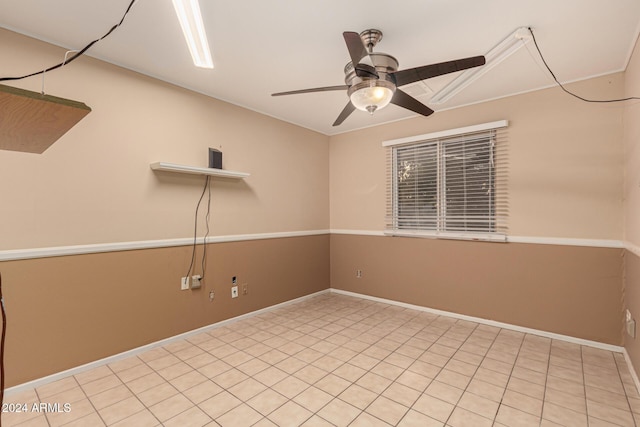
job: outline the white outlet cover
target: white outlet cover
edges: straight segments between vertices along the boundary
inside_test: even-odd
[[[237,298],[238,296],[238,286],[234,286],[231,288],[231,292],[232,298]]]

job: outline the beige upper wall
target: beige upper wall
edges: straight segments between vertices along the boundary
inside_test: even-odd
[[[623,234],[622,207],[623,165],[622,140],[622,106],[583,103],[565,94],[557,87],[437,113],[427,118],[415,118],[377,127],[333,136],[330,141],[330,220],[332,229],[369,230],[383,231],[385,210],[385,154],[382,141],[499,120],[508,119],[510,167],[509,175],[510,197],[509,235],[524,236],[605,239],[621,239]],[[625,76],[619,73],[569,85],[572,90],[591,98],[609,98],[622,96]]]
[[[625,177],[624,194],[625,240],[635,245],[640,246],[640,123],[640,101],[628,101],[624,117],[624,146],[625,162],[624,169]],[[640,97],[640,43],[636,43],[635,48],[625,74],[625,96],[630,96]]]
[[[211,235],[222,235],[327,229],[329,224],[328,207],[328,137],[296,126],[161,82],[88,57],[82,57],[63,69],[49,73],[45,76],[45,90],[47,94],[85,102],[93,111],[52,146],[41,155],[0,150],[0,250],[189,237],[193,235],[193,215],[204,184],[204,177],[151,172],[148,164],[159,161],[206,167],[208,147],[222,148],[224,168],[252,173],[245,181],[214,179],[212,189]],[[64,50],[5,30],[0,29],[0,56],[11,59],[3,62],[1,75],[22,75],[62,61]],[[9,84],[40,92],[41,77],[35,77]],[[198,235],[205,235],[203,225]]]

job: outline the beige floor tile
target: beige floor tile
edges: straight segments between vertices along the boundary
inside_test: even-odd
[[[199,369],[214,362],[218,359],[208,353],[203,353],[193,357],[184,361],[186,363],[190,366],[195,369]]]
[[[398,427],[442,427],[445,425],[443,423],[434,419],[414,410],[409,410],[398,424]]]
[[[629,409],[624,410],[594,401],[587,400],[587,408],[589,419],[596,418],[608,421],[617,425],[624,426],[635,427],[635,423],[632,415]]]
[[[71,422],[63,425],[66,427],[102,427],[106,426],[106,425],[101,418],[97,413],[93,412],[93,413]]]
[[[494,419],[496,415],[499,405],[499,403],[480,396],[469,392],[465,392],[459,401],[457,406],[489,419]]]
[[[133,396],[130,390],[124,385],[120,385],[115,387],[111,389],[95,395],[89,398],[95,408],[99,410],[112,405],[118,402],[129,398]]]
[[[315,383],[314,386],[332,395],[333,396],[337,396],[341,393],[351,385],[351,383],[335,375],[330,373]],[[363,380],[361,378],[359,381]]]
[[[90,397],[97,394],[108,390],[123,384],[121,380],[114,373],[109,375],[101,378],[81,385],[82,388],[86,395]]]
[[[293,374],[308,365],[307,363],[293,357],[289,357],[283,360],[275,365],[277,368],[290,375]]]
[[[157,371],[181,362],[177,357],[171,354],[166,355],[146,362],[149,367]]]
[[[103,408],[98,411],[100,415],[107,425],[110,425],[123,420],[145,409],[142,403],[135,397],[131,397],[104,408]]]
[[[410,365],[406,370],[417,373],[431,379],[435,378],[439,373],[443,369],[440,367],[420,360],[416,360],[415,362]]]
[[[429,395],[423,394],[411,408],[438,421],[446,422],[453,411],[454,405]]]
[[[377,398],[378,394],[368,390],[356,384],[350,386],[339,395],[339,398],[362,410],[363,410]]]
[[[587,427],[587,415],[559,406],[549,402],[544,403],[542,418],[559,424],[568,427]]]
[[[140,364],[117,371],[116,373],[122,382],[128,383],[134,380],[150,374],[155,372],[149,367],[145,364],[141,362]]]
[[[507,386],[507,390],[511,390],[539,400],[543,400],[545,387],[541,385],[533,383],[513,377],[511,377]]]
[[[377,394],[381,394],[392,382],[392,381],[386,378],[376,374],[372,372],[368,372],[355,382],[357,384],[364,388]]]
[[[434,381],[426,388],[425,393],[454,405],[458,402],[463,393],[463,390],[453,386],[435,381]]]
[[[318,411],[317,415],[338,427],[346,427],[360,414],[361,410],[339,399],[334,399],[331,401]]]
[[[215,420],[221,427],[248,427],[252,426],[263,418],[261,414],[246,404],[241,404]]]
[[[88,399],[85,399],[75,402],[66,408],[62,405],[50,412],[48,408],[45,413],[47,420],[52,427],[60,426],[72,422],[96,412]]]
[[[247,403],[253,408],[259,412],[263,415],[268,415],[275,410],[287,402],[287,398],[269,388],[250,399]]]
[[[375,400],[366,408],[366,412],[392,425],[396,425],[399,422],[409,409],[408,407],[394,401],[383,396],[380,396]]]
[[[300,425],[313,416],[313,413],[292,401],[288,401],[267,416],[270,420],[279,426],[295,426]]]
[[[257,358],[255,358],[238,366],[237,365],[237,369],[250,376],[252,376],[266,369],[271,366],[269,364]]]
[[[402,384],[398,382],[394,382],[386,389],[383,391],[382,395],[398,403],[407,407],[411,407],[420,396],[421,392],[415,389]]]
[[[193,403],[198,404],[221,392],[223,389],[216,384],[209,380],[204,382],[190,388],[184,391],[183,394],[193,402]]]
[[[586,402],[584,397],[579,396],[571,394],[555,389],[547,387],[545,391],[545,402],[553,403],[559,406],[567,408],[572,410],[578,412],[585,414],[587,413]]]
[[[510,379],[509,375],[504,374],[499,372],[488,369],[480,366],[473,377],[474,379],[478,379],[500,387],[506,388],[507,384],[508,384]]]
[[[247,379],[249,377],[242,372],[234,368],[229,370],[210,379],[223,388],[229,388]]]
[[[74,375],[74,376],[80,385],[88,383],[104,377],[112,375],[114,373],[108,366],[104,365],[97,368],[93,369]]]
[[[182,392],[208,380],[206,377],[200,373],[194,370],[192,370],[187,373],[170,380],[169,382],[179,391]]]
[[[275,391],[290,399],[292,399],[311,385],[293,376],[289,376],[271,387]]]
[[[506,389],[474,378],[472,379],[467,388],[466,391],[493,401],[500,403]]]
[[[162,383],[136,395],[139,400],[147,407],[150,407],[154,405],[178,394],[178,390],[169,383]]]
[[[67,403],[73,403],[86,398],[87,397],[82,388],[78,386],[54,395],[50,396],[42,400],[49,403],[58,403],[62,404]]]
[[[547,377],[546,387],[557,390],[580,397],[585,398],[585,388],[583,384],[576,382],[552,376]]]
[[[300,426],[304,427],[335,427],[334,425],[327,421],[317,415],[313,415],[312,417],[307,420]]]
[[[71,376],[36,388],[36,392],[40,399],[45,399],[51,396],[62,392],[76,387],[79,385],[74,377]]]
[[[488,419],[481,416],[477,414],[460,407],[456,407],[450,417],[447,421],[447,425],[453,427],[491,427],[493,424],[493,420]]]
[[[198,372],[210,379],[222,374],[234,368],[225,362],[221,360],[215,359],[214,361],[198,368],[197,369]]]
[[[201,409],[214,420],[234,408],[240,405],[242,401],[238,399],[227,391],[223,391],[197,405]]]
[[[269,387],[281,381],[288,376],[285,372],[275,367],[271,367],[264,370],[253,376],[253,378],[257,380],[265,385]]]
[[[499,408],[495,421],[501,425],[512,427],[510,426],[527,427],[537,427],[543,425],[539,417],[526,413],[510,407],[501,405]]]
[[[134,393],[140,393],[153,387],[161,384],[166,382],[161,376],[154,372],[144,376],[131,381],[125,385]]]
[[[25,420],[20,420],[20,424],[13,424],[13,421],[15,421],[15,418],[2,416],[3,424],[7,427],[11,427],[19,425],[21,427],[50,427],[50,426],[45,415],[37,413]],[[9,423],[7,419],[9,419]]]
[[[157,370],[157,373],[162,376],[165,380],[169,381],[173,379],[193,371],[194,369],[186,363],[182,362],[177,363],[165,368]]]
[[[467,387],[471,379],[471,377],[464,375],[458,373],[445,368],[436,376],[435,380],[445,384],[447,384],[463,390]]]
[[[296,396],[293,401],[297,403],[303,407],[315,413],[331,401],[334,397],[327,393],[315,387],[311,386]]]
[[[249,378],[245,380],[228,389],[229,392],[235,396],[243,401],[246,401],[250,399],[266,389],[266,386],[252,378]]]
[[[391,425],[365,412],[361,412],[356,418],[348,427],[387,427],[391,426]]]
[[[542,413],[543,401],[539,399],[508,389],[503,396],[502,405],[510,406],[511,407],[538,417],[540,417]]]

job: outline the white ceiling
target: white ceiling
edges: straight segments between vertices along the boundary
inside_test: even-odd
[[[382,29],[384,37],[374,50],[395,56],[403,69],[470,56],[483,55],[518,27],[531,26],[548,63],[560,81],[568,82],[624,70],[640,29],[640,0],[403,0],[325,0],[312,2],[300,0],[248,0],[242,1],[200,0],[215,66],[213,70],[194,68],[170,0],[138,0],[120,28],[90,49],[88,55],[329,135],[415,116],[412,112],[393,105],[371,115],[357,110],[339,128],[331,125],[348,101],[346,92],[328,92],[276,97],[269,96],[275,92],[344,84],[343,68],[350,59],[342,36],[343,31],[361,31],[370,28]],[[102,35],[120,19],[131,0],[0,0],[0,26],[71,49],[78,49]],[[444,104],[431,106],[435,111],[551,86],[551,76],[543,69],[532,42]],[[402,88],[428,105],[431,94],[456,76],[452,74]],[[0,62],[0,77],[4,77],[3,66]]]

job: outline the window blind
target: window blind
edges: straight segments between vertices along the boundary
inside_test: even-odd
[[[402,139],[399,143],[387,142],[387,188],[386,227],[388,233],[399,235],[420,235],[465,238],[480,238],[503,240],[506,235],[508,211],[507,176],[508,156],[506,140],[506,121],[489,124],[495,127],[481,125],[463,129],[458,133],[454,131],[439,132],[434,139],[426,135],[412,139]]]

